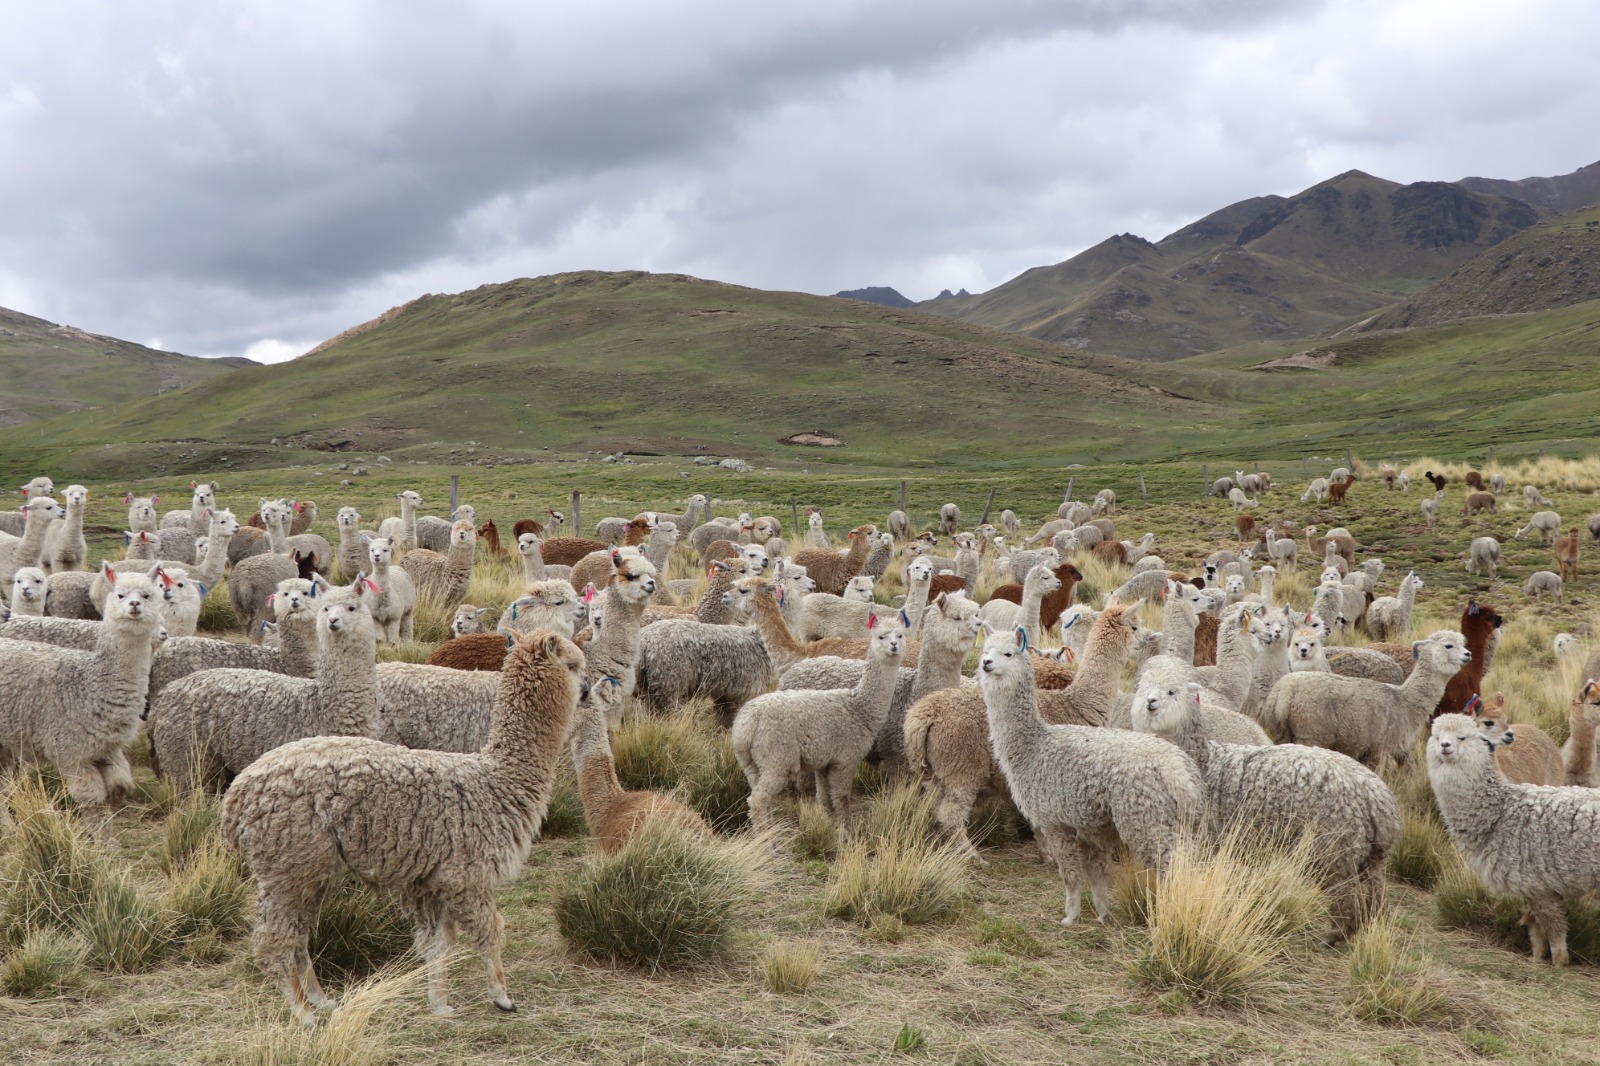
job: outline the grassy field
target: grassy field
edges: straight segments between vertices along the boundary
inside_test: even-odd
[[[953,899],[909,920],[894,911],[841,911],[845,854],[810,806],[785,809],[794,834],[738,908],[728,948],[706,966],[658,972],[586,960],[558,930],[553,905],[595,862],[568,777],[562,777],[549,825],[521,877],[498,893],[508,926],[508,973],[520,1014],[502,1015],[480,999],[478,961],[465,953],[451,969],[458,1019],[432,1019],[414,977],[349,997],[348,1010],[307,1036],[288,1025],[281,998],[254,970],[242,932],[252,915],[225,861],[205,866],[206,806],[179,803],[136,751],[140,796],[117,816],[113,846],[84,845],[82,867],[121,887],[120,909],[90,911],[52,937],[15,917],[25,848],[17,828],[0,829],[0,970],[17,993],[0,999],[0,1052],[27,1062],[712,1062],[817,1063],[910,1060],[944,1063],[1109,1062],[1566,1063],[1599,1060],[1600,910],[1581,904],[1573,943],[1584,963],[1565,973],[1531,965],[1516,952],[1515,911],[1483,895],[1459,866],[1415,766],[1390,773],[1409,825],[1392,867],[1387,917],[1370,936],[1339,948],[1322,944],[1317,892],[1284,895],[1290,874],[1236,895],[1287,917],[1248,927],[1211,883],[1243,884],[1248,873],[1200,857],[1162,897],[1125,870],[1112,923],[1061,928],[1059,879],[1004,808],[981,811],[986,866],[958,866]],[[1510,620],[1485,690],[1506,692],[1512,721],[1535,721],[1561,741],[1578,664],[1555,660],[1549,638],[1562,629],[1595,641],[1596,578],[1584,577],[1561,605],[1531,603],[1519,591],[1527,572],[1550,565],[1549,550],[1510,537],[1527,513],[1511,492],[1498,515],[1459,518],[1461,467],[1418,458],[1454,478],[1438,531],[1426,530],[1416,507],[1421,493],[1391,494],[1368,478],[1337,512],[1299,502],[1298,460],[1282,464],[1258,517],[1293,526],[1346,524],[1368,552],[1389,562],[1381,593],[1412,567],[1425,577],[1414,634],[1453,624],[1468,594],[1496,607]],[[583,490],[585,526],[602,516],[678,506],[691,490],[714,493],[718,512],[774,513],[789,525],[788,499],[823,509],[832,531],[881,518],[896,501],[898,479],[852,471],[731,473],[647,458],[634,465],[561,461],[487,469],[383,464],[342,490],[336,464],[225,474],[219,499],[246,514],[259,496],[293,495],[322,505],[317,530],[332,538],[332,512],[350,502],[375,522],[401,487],[419,488],[433,514],[447,507],[449,474],[463,472],[462,498],[499,523],[569,505],[573,487]],[[1140,502],[1136,467],[978,472],[911,478],[913,516],[924,525],[946,498],[960,503],[970,526],[991,489],[1031,524],[1050,514],[1071,476],[1076,499],[1115,487],[1123,536],[1155,532],[1160,554],[1178,568],[1231,541],[1233,512],[1224,501],[1200,499],[1196,464],[1144,466],[1150,504]],[[714,728],[691,706],[664,722],[634,722],[613,740],[625,784],[666,787],[737,828],[743,787]],[[372,965],[403,974],[412,966],[405,928],[375,904],[343,899],[329,926],[348,935],[350,947],[328,947],[327,963],[360,964],[333,984],[349,993]],[[1510,484],[1538,483],[1569,523],[1600,507],[1600,460],[1550,460],[1505,468]],[[1195,940],[1207,961],[1233,965],[1228,982],[1174,970],[1141,916],[1162,906],[1161,933],[1231,929]],[[886,825],[906,823],[907,801],[863,771],[857,809],[875,866],[884,862]],[[165,505],[183,506],[183,481],[93,482],[90,525],[119,528],[122,490],[161,490]],[[1469,537],[1499,535],[1508,550],[1500,581],[1472,578],[1457,561]],[[517,593],[516,568],[484,558],[468,599],[497,608]],[[1125,575],[1080,559],[1088,599]],[[1291,601],[1306,607],[1315,578],[1305,567],[1278,584]],[[204,623],[229,632],[224,588],[209,601]],[[149,943],[128,945],[129,915],[145,916]],[[440,635],[445,619],[436,610],[419,621],[419,636]],[[419,644],[383,654],[418,659],[429,649]],[[217,882],[201,903],[192,885],[206,875]],[[1161,899],[1208,900],[1215,906],[1184,908]],[[698,569],[679,548],[676,574]],[[117,544],[98,534],[93,559]]]

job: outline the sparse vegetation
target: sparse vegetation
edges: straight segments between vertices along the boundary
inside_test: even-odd
[[[763,973],[768,987],[772,992],[780,994],[804,993],[809,989],[820,973],[822,962],[822,951],[815,943],[781,942],[771,945],[763,962]]]

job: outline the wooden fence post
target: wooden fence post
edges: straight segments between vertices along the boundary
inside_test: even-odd
[[[978,525],[982,525],[988,522],[989,517],[997,490],[991,486],[986,504]]]
[[[1064,503],[1070,503],[1075,479],[1074,477],[1069,477],[1069,481],[1064,498]]]
[[[572,495],[573,536],[581,536],[582,525],[581,520],[581,492],[578,490],[573,490]]]
[[[1138,474],[1142,499],[1143,503],[1148,504],[1148,494],[1145,479],[1142,471]]]
[[[1307,459],[1303,452],[1301,457],[1302,477],[1303,479],[1308,477]]]
[[[451,482],[450,494],[451,504],[451,522],[455,521],[455,516],[456,512],[459,508],[459,485],[460,479],[459,475],[451,475]]]
[[[791,496],[791,508],[792,520],[794,524],[795,536],[801,539],[796,542],[798,546],[803,546],[804,537],[807,527],[802,527],[799,521],[797,501],[795,497]]]
[[[1352,454],[1349,448],[1347,448],[1347,467],[1351,472],[1352,476],[1354,476],[1355,470],[1355,465]]]
[[[1202,468],[1202,496],[1203,498],[1209,495],[1211,486],[1211,481],[1209,477],[1209,463],[1203,463]]]
[[[906,480],[901,480],[899,492],[899,509],[904,513],[908,514],[907,507],[907,484]]]

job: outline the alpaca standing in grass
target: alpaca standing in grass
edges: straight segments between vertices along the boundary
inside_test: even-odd
[[[613,855],[629,841],[649,817],[667,819],[692,835],[708,840],[713,833],[703,818],[680,802],[652,791],[624,791],[619,783],[610,742],[605,701],[620,698],[619,688],[611,678],[602,678],[591,691],[589,706],[578,707],[570,743],[572,760],[578,780],[578,791],[590,831],[603,855]]]
[[[84,486],[75,484],[68,486],[63,495],[66,501],[64,520],[50,523],[46,531],[40,566],[48,573],[82,570],[87,560],[88,549],[83,530],[83,513],[89,494]],[[191,547],[189,562],[193,561],[192,542]]]
[[[312,579],[290,579],[280,584],[268,603],[275,617],[271,630],[277,636],[275,645],[242,643],[201,637],[170,639],[159,648],[152,663],[148,702],[154,706],[167,686],[178,679],[203,670],[230,668],[261,670],[298,677],[311,677],[315,674],[318,650],[316,630],[319,593],[328,587],[319,576]]]
[[[552,632],[540,631],[517,638],[501,673],[488,744],[478,753],[421,752],[356,737],[317,737],[290,743],[268,754],[235,780],[224,802],[221,823],[225,839],[242,856],[257,881],[261,915],[253,939],[257,962],[286,995],[296,1019],[311,1022],[315,1009],[334,1006],[314,975],[308,948],[309,932],[340,863],[365,882],[397,891],[416,924],[415,942],[427,965],[430,1008],[439,1016],[453,1013],[446,995],[446,957],[459,929],[485,960],[491,1001],[504,1012],[516,1009],[506,992],[501,953],[505,926],[493,898],[493,886],[515,879],[525,862],[547,810],[561,745],[578,702],[589,690],[583,657],[575,646]]]
[[[1109,861],[1117,842],[1124,844],[1138,861],[1163,873],[1183,835],[1192,829],[1203,809],[1204,785],[1192,760],[1166,741],[1129,732],[1074,725],[1049,725],[1040,718],[1025,636],[1021,630],[991,635],[986,641],[978,672],[997,762],[1020,809],[1038,835],[1041,847],[1056,863],[1066,892],[1064,924],[1071,925],[1080,914],[1082,880],[1086,872],[1098,919],[1104,921],[1109,913]]]
[[[1496,746],[1467,715],[1445,714],[1434,721],[1427,746],[1428,777],[1448,832],[1474,872],[1491,891],[1518,896],[1525,906],[1533,960],[1540,961],[1547,952],[1554,967],[1568,966],[1566,899],[1600,890],[1600,791],[1578,787],[1552,787],[1509,783],[1498,770],[1493,757]]]
[[[749,811],[753,826],[759,831],[771,825],[773,803],[792,780],[808,772],[815,775],[818,803],[832,816],[843,838],[848,838],[849,797],[857,768],[872,748],[887,717],[906,640],[906,624],[903,614],[879,620],[872,628],[867,664],[859,684],[852,690],[787,690],[758,696],[742,707],[729,730],[733,751],[750,785]]]
[[[379,640],[391,645],[401,642],[410,642],[414,636],[414,620],[417,597],[416,589],[409,574],[402,568],[392,566],[394,542],[390,538],[382,536],[368,538],[364,535],[361,540],[366,544],[371,579],[381,592],[370,606],[374,621],[379,628]]]
[[[111,814],[109,804],[119,794],[133,790],[134,783],[127,754],[144,711],[154,650],[161,637],[156,567],[148,573],[126,571],[116,576],[93,651],[79,651],[40,643],[0,640],[0,660],[6,664],[6,684],[0,687],[0,748],[26,763],[48,762],[59,770],[69,793],[96,834],[103,832]]]
[[[400,566],[411,579],[419,598],[436,602],[444,610],[451,611],[465,600],[471,581],[476,542],[475,528],[471,520],[464,519],[454,523],[450,530],[448,551],[445,555],[424,547],[408,551],[400,561]]]
[[[396,494],[395,498],[400,502],[401,516],[386,518],[380,523],[378,531],[380,536],[388,537],[402,554],[418,546],[416,527],[417,511],[423,504],[423,499],[417,492],[408,489]]]
[[[1406,640],[1410,633],[1411,617],[1414,609],[1416,594],[1425,586],[1423,580],[1411,570],[1402,581],[1396,597],[1379,597],[1369,605],[1366,613],[1367,627],[1374,641],[1381,642],[1396,642]]]
[[[46,534],[52,520],[62,518],[64,513],[59,505],[51,497],[39,497],[31,500],[23,506],[24,520],[24,531],[20,539],[0,533],[0,587],[9,587],[16,571],[23,567],[40,567],[44,553]]]

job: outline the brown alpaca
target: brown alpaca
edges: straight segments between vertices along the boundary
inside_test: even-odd
[[[1554,544],[1554,557],[1559,567],[1560,577],[1564,580],[1576,581],[1578,577],[1578,561],[1580,552],[1579,529],[1575,526],[1570,528],[1567,533],[1557,538]]]
[[[1030,647],[1030,662],[1033,668],[1035,689],[1047,691],[1058,691],[1070,687],[1076,675],[1076,664],[1068,649],[1062,648],[1045,651]]]
[[[1353,482],[1353,478],[1351,481],[1332,482],[1329,486],[1328,499],[1329,505],[1336,505],[1344,503],[1350,486]]]
[[[778,600],[779,588],[767,577],[752,575],[735,581],[729,593],[736,617],[748,621],[752,616],[779,673],[801,659],[830,655],[854,659],[866,659],[870,640],[866,638],[823,638],[804,642],[797,639],[783,618]],[[901,667],[914,668],[919,660],[920,642],[913,640],[906,643],[901,662]]]
[[[1220,620],[1217,616],[1206,613],[1199,613],[1197,620],[1193,661],[1196,666],[1216,665]]]
[[[611,545],[598,539],[578,537],[556,537],[542,542],[541,555],[545,565],[558,565],[573,566],[583,558],[593,552],[610,550]]]
[[[508,554],[501,544],[497,528],[492,519],[488,519],[477,530],[478,537],[483,540],[490,555],[500,557]]]
[[[470,671],[501,671],[509,646],[507,635],[498,632],[467,634],[453,638],[438,645],[427,659],[427,665]]]
[[[965,581],[957,575],[950,573],[941,573],[933,577],[930,581],[926,602],[931,603],[940,593],[967,592],[967,587]]]
[[[1469,516],[1483,510],[1493,513],[1497,513],[1497,503],[1496,498],[1491,492],[1471,492],[1467,497],[1461,513],[1465,516]]]
[[[1128,565],[1126,546],[1119,540],[1104,540],[1092,549],[1093,556],[1098,560],[1109,565]]]
[[[738,547],[733,541],[724,539],[712,542],[702,554],[702,563],[708,566],[715,561],[726,561],[742,557]]]
[[[1496,693],[1492,703],[1480,700],[1472,715],[1483,734],[1498,742],[1494,751],[1494,761],[1497,768],[1511,783],[1559,786],[1565,784],[1566,771],[1560,749],[1544,731],[1531,723],[1511,723],[1505,710],[1506,699],[1503,693]],[[1510,730],[1511,740],[1501,740]]]
[[[1056,591],[1046,594],[1041,603],[1040,620],[1042,628],[1047,631],[1053,628],[1059,621],[1061,615],[1073,603],[1074,585],[1084,577],[1071,563],[1064,563],[1054,569],[1054,573],[1061,583],[1061,587]],[[989,598],[1006,600],[1020,605],[1022,601],[1022,584],[1008,583],[995,589]]]
[[[1467,650],[1471,653],[1471,661],[1463,665],[1454,677],[1448,682],[1443,696],[1434,711],[1432,717],[1447,713],[1462,713],[1471,701],[1480,694],[1484,675],[1488,667],[1486,661],[1489,641],[1505,620],[1490,605],[1481,605],[1474,599],[1470,599],[1460,618],[1460,631],[1466,639]]]
[[[1235,518],[1235,525],[1238,541],[1242,544],[1258,538],[1256,518],[1254,516],[1245,514]]]
[[[526,518],[517,520],[513,526],[513,538],[520,538],[523,533],[532,533],[542,538],[546,527],[536,519]]]
[[[1475,470],[1469,470],[1466,474],[1464,479],[1466,484],[1469,489],[1481,491],[1485,491],[1487,488],[1481,473]]]
[[[806,573],[816,583],[817,591],[841,595],[850,579],[860,573],[870,548],[868,535],[877,531],[874,525],[862,525],[848,533],[850,544],[847,552],[842,553],[829,549],[803,549],[794,555],[794,563],[806,567]],[[910,666],[909,662],[903,661],[902,666]]]
[[[618,779],[608,737],[607,716],[600,706],[580,707],[571,742],[572,759],[577,772],[580,797],[589,829],[603,855],[611,856],[625,846],[649,817],[667,820],[697,838],[710,839],[713,831],[699,814],[677,801],[650,791],[624,791]],[[600,695],[599,688],[617,690],[616,683],[608,678],[600,682],[591,699]]]
[[[648,540],[652,527],[649,519],[642,517],[637,517],[629,521],[626,527],[622,546],[633,547],[642,545]]]

